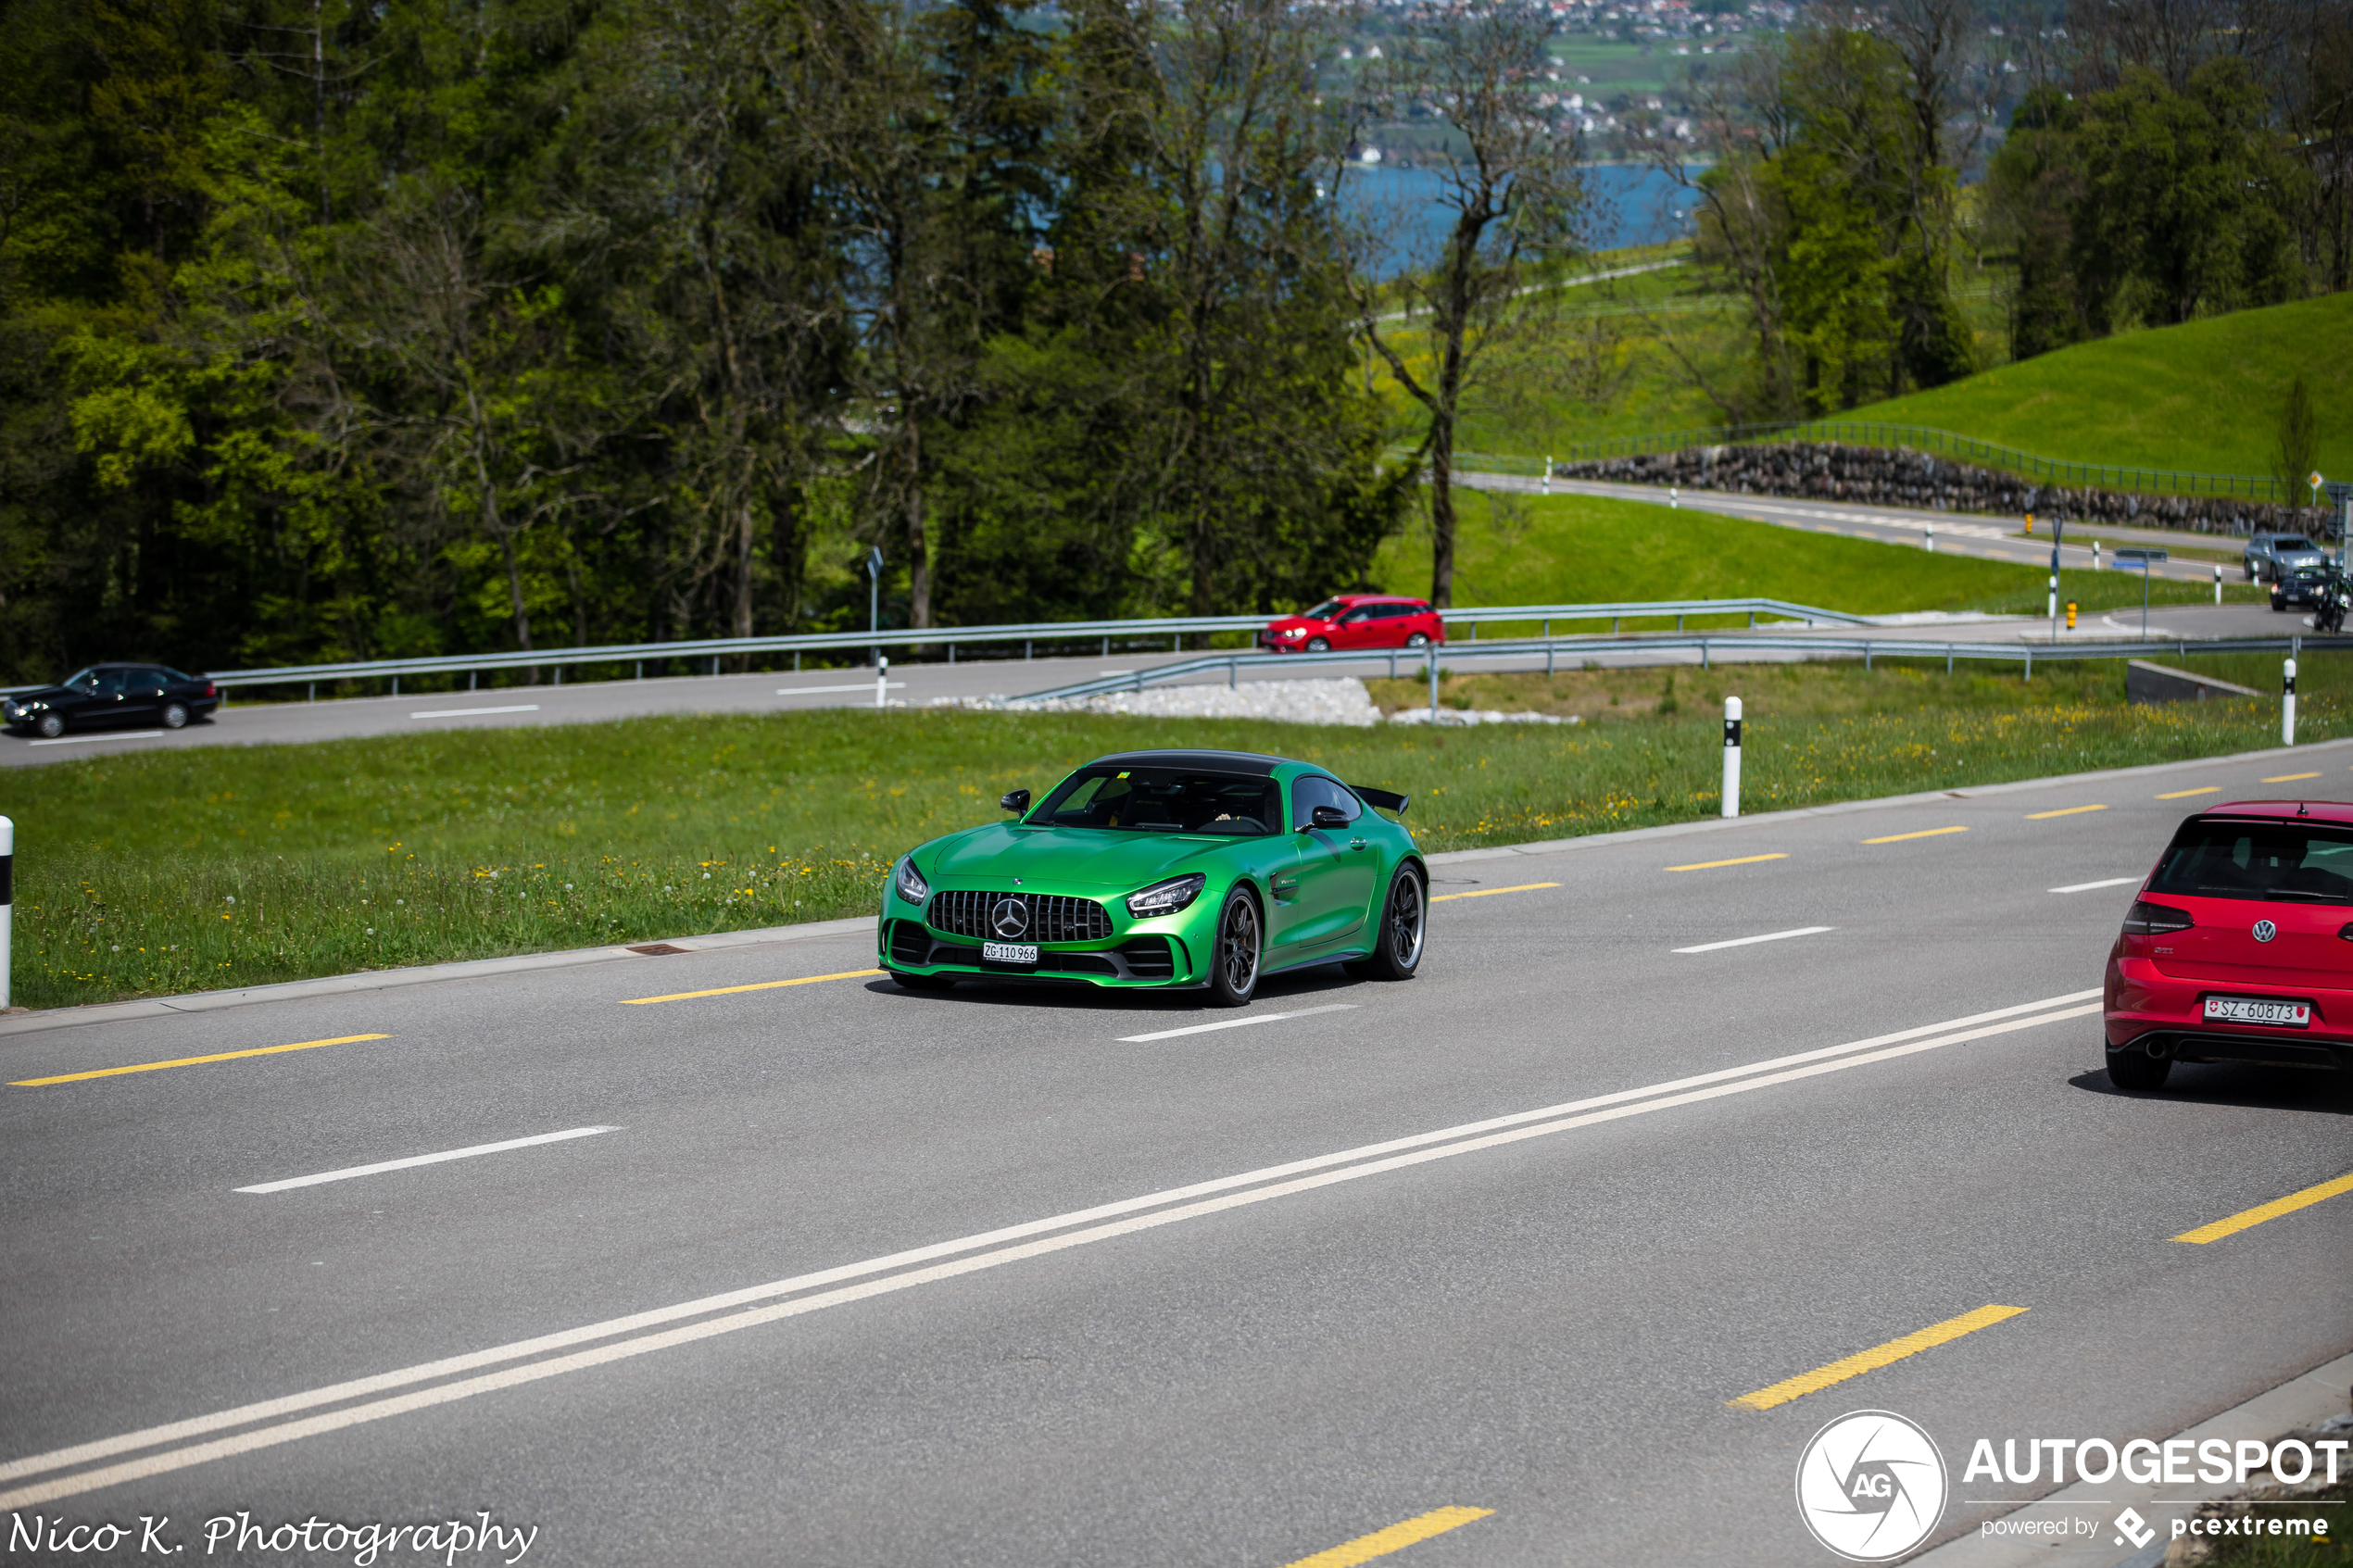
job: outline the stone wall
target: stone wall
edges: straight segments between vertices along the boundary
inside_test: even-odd
[[[2323,512],[2223,497],[2160,495],[2037,485],[2017,474],[1969,466],[1911,450],[1803,443],[1697,447],[1669,453],[1554,465],[1555,477],[1877,504],[1927,510],[2087,521],[2206,533],[2243,535],[2259,530],[2315,530],[2323,526]]]

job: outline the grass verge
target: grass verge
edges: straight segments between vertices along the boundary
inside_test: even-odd
[[[1889,663],[1869,673],[1839,665],[1573,672],[1557,680],[1552,700],[1587,705],[1589,724],[1441,731],[935,710],[849,710],[383,737],[300,746],[192,748],[94,759],[11,773],[6,809],[18,824],[15,999],[36,1008],[870,913],[892,859],[927,837],[998,818],[997,797],[1108,751],[1154,746],[1232,747],[1296,756],[1416,797],[1410,821],[1428,850],[1550,838],[1708,817],[1717,813],[1720,697],[1736,690],[1748,705],[1744,805],[1752,811],[2221,753],[2276,744],[2276,709],[2266,700],[2136,709],[2122,703],[2119,666],[2040,666],[2033,684]],[[2353,671],[2340,656],[2313,656],[2303,669],[2301,734],[2312,740],[2353,733]],[[1543,678],[1477,676],[1464,689],[1481,706],[1515,706],[1493,683]],[[2228,659],[2215,672],[2263,684]]]

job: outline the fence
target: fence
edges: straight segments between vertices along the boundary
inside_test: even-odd
[[[1181,652],[1185,636],[1255,631],[1268,624],[1266,616],[1249,615],[1108,621],[808,634],[511,651],[475,655],[286,666],[208,672],[220,688],[307,685],[315,697],[317,684],[386,679],[396,696],[402,677],[467,674],[471,690],[484,672],[549,670],[559,686],[564,671],[587,666],[633,667],[635,678],[643,678],[647,663],[708,663],[708,673],[717,675],[723,660],[732,657],[794,655],[796,671],[805,654],[875,653],[887,647],[944,647],[952,665],[959,647],[1022,646],[1026,659],[1040,646],[1100,643],[1102,657],[1109,657],[1114,643],[1134,644],[1168,638],[1172,652]],[[1538,621],[1548,630],[1553,621],[1663,618],[1718,613],[1764,614],[1832,624],[1864,624],[1862,617],[1765,597],[1571,605],[1485,607],[1442,611],[1446,622],[1476,627],[1490,622]],[[0,689],[9,694],[40,688],[18,686]]]
[[[2302,499],[2273,478],[2085,463],[2045,458],[1934,428],[1866,421],[1816,420],[1732,425],[1660,433],[1580,444],[1554,459],[1563,463],[1594,461],[1701,446],[1772,442],[1835,442],[1864,446],[1898,447],[1935,454],[2020,474],[2040,483],[2155,494],[2217,496],[2294,505]]]
[[[1715,655],[1762,652],[1860,657],[1869,670],[1876,658],[1944,660],[1949,674],[1960,659],[2021,664],[2023,677],[2030,680],[2039,653],[2042,661],[2144,659],[2171,647],[2182,658],[2192,653],[2334,651],[2353,650],[2353,636],[2136,640],[2040,646],[2028,643],[1939,643],[1909,638],[1801,637],[1733,632],[1603,638],[1592,637],[1493,640],[1471,647],[1359,650],[1315,655],[1315,664],[1386,665],[1389,677],[1424,671],[1432,677],[1432,711],[1437,708],[1436,677],[1441,659],[1543,657],[1546,673],[1554,673],[1564,656],[1575,664],[1611,654],[1697,651],[1704,670]],[[1039,704],[1141,690],[1204,674],[1226,673],[1231,687],[1243,669],[1256,662],[1249,656],[1218,654],[1008,698],[1011,704]]]

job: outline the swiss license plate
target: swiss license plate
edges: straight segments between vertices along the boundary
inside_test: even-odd
[[[1039,947],[1033,944],[1011,944],[986,942],[982,949],[983,961],[1019,965],[1035,966],[1039,960]]]
[[[2204,1002],[2204,1016],[2207,1021],[2304,1028],[2309,1027],[2310,1017],[2310,1004],[2281,1000],[2209,996]]]

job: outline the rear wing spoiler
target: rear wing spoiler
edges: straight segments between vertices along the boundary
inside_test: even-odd
[[[1350,784],[1349,788],[1368,806],[1378,809],[1386,809],[1402,817],[1407,809],[1410,799],[1409,796],[1361,785]]]

